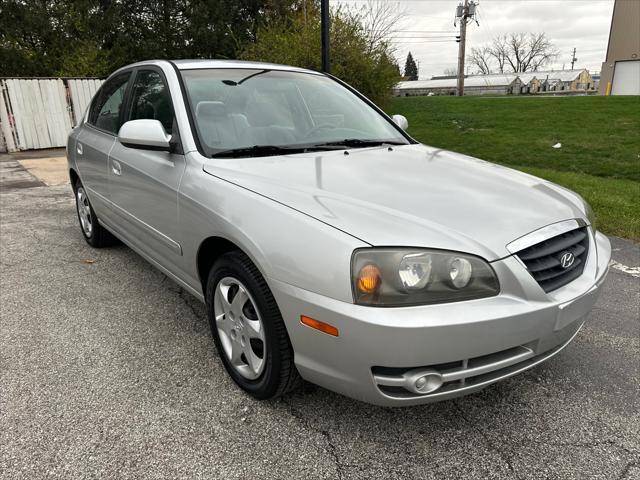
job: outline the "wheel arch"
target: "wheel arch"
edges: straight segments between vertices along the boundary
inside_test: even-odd
[[[75,193],[76,185],[76,184],[80,177],[74,168],[70,168],[69,171],[69,175],[71,186],[71,187]]]
[[[217,259],[224,254],[233,251],[239,251],[245,254],[252,261],[264,278],[265,276],[261,267],[256,261],[253,255],[236,242],[224,237],[214,235],[206,238],[201,242],[197,252],[196,258],[197,272],[202,288],[203,295],[206,295],[207,282],[210,270]]]

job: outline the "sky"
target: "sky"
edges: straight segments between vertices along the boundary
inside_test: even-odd
[[[575,46],[577,60],[575,68],[586,68],[592,72],[599,72],[605,58],[614,0],[480,0],[477,8],[479,25],[472,23],[467,26],[467,53],[474,46],[480,46],[490,41],[493,37],[514,32],[545,32],[561,54],[551,66],[554,69],[570,68],[572,53]],[[403,69],[407,53],[411,52],[418,64],[420,79],[427,79],[434,75],[443,75],[446,68],[457,69],[458,44],[454,41],[458,29],[453,26],[455,9],[460,0],[371,0],[390,3],[406,13],[391,39],[400,65]],[[363,0],[331,0],[331,5],[340,3],[355,6],[367,3]]]

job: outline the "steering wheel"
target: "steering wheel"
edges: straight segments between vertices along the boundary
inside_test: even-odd
[[[304,138],[307,138],[313,134],[321,130],[329,128],[336,128],[336,126],[332,124],[324,123],[326,124],[320,124],[315,126],[310,129],[304,134]]]

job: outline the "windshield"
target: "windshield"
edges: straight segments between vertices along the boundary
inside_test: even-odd
[[[225,156],[230,152],[248,155],[293,153],[297,150],[368,146],[387,143],[394,144],[405,144],[410,143],[398,129],[360,98],[337,82],[323,75],[286,71],[254,69],[200,69],[181,71],[200,142],[207,155]]]

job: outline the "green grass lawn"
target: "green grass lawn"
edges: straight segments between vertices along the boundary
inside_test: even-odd
[[[640,240],[640,97],[405,97],[392,99],[387,112],[404,114],[409,120],[409,133],[418,140],[429,145],[463,153],[518,169],[563,185],[581,194],[591,205],[596,213],[598,229],[608,234]],[[563,145],[558,149],[551,148],[556,142]]]

